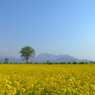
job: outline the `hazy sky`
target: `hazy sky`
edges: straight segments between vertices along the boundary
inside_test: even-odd
[[[59,54],[67,54],[78,58],[95,60],[95,0],[0,0],[0,56],[20,56],[19,52],[21,48],[28,45],[34,48],[36,52],[36,55],[43,53],[49,53],[58,55]]]

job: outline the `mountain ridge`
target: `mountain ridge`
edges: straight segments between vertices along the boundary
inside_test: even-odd
[[[54,62],[52,63],[59,62],[89,62],[92,60],[83,59],[79,59],[75,57],[65,54],[65,55],[60,54],[60,55],[49,54],[47,53],[43,53],[33,58],[30,58],[29,60],[30,64],[32,62],[33,63],[37,63],[35,62],[40,63],[46,63],[48,59],[49,62]],[[8,58],[10,63],[12,62],[15,63],[23,63],[26,61],[22,60],[19,56],[19,58],[15,57],[6,57]],[[4,62],[4,58],[7,58],[3,56],[2,58],[0,55],[0,61],[1,63]]]
[[[75,57],[73,57],[69,55],[65,54],[66,55],[57,55],[44,53],[42,54],[41,54],[36,57],[31,59],[31,62],[43,63],[47,62],[48,59],[50,63],[51,62],[90,62],[90,60],[84,59],[79,59]]]

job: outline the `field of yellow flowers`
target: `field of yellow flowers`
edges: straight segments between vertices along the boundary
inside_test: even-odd
[[[1,64],[0,67],[0,95],[95,95],[95,65],[93,64],[56,64],[52,65],[44,64]]]

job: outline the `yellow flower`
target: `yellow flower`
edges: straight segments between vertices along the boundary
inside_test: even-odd
[[[12,89],[12,87],[11,86],[7,84],[7,86],[6,84],[7,89]]]
[[[21,91],[24,92],[25,92],[25,88],[22,88]]]
[[[62,90],[65,94],[66,90],[66,89],[62,89]]]

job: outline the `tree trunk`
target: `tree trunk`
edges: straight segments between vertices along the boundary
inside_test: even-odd
[[[26,64],[28,64],[28,59],[26,59]]]

